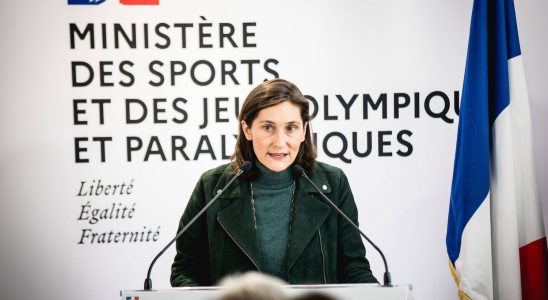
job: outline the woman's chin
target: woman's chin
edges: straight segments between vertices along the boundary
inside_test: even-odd
[[[274,158],[270,158],[270,156],[267,162],[260,162],[266,167],[270,170],[275,172],[279,172],[283,171],[288,168],[291,164],[293,162],[290,162],[289,157],[285,157],[284,159]]]

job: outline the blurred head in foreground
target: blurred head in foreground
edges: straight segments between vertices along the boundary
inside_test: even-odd
[[[225,277],[219,284],[223,289],[220,296],[220,300],[336,300],[336,298],[326,294],[318,292],[311,292],[303,293],[293,297],[289,297],[285,292],[284,287],[285,282],[275,277],[266,274],[262,274],[254,271],[252,271],[242,274]]]
[[[284,293],[283,285],[286,283],[281,280],[272,276],[255,272],[249,272],[240,275],[228,276],[220,281],[219,285],[224,288],[220,296],[220,300],[287,300],[290,298]]]
[[[336,300],[338,299],[334,297],[329,295],[317,292],[311,292],[303,294],[302,294],[298,296],[291,298],[293,300]]]

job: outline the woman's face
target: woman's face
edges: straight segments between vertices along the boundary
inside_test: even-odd
[[[275,105],[261,110],[250,126],[243,120],[241,124],[244,133],[247,140],[252,142],[255,155],[262,164],[269,169],[277,172],[282,171],[289,167],[295,160],[301,144],[305,140],[306,126],[308,124],[303,124],[301,116],[300,108],[289,101],[285,101]]]

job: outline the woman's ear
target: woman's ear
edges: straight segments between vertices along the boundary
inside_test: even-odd
[[[308,129],[308,126],[309,122],[305,122],[303,128],[303,134],[301,142],[304,142],[306,138],[306,133]]]
[[[242,130],[245,136],[245,137],[248,141],[252,141],[253,138],[251,129],[247,124],[245,121],[241,121]]]

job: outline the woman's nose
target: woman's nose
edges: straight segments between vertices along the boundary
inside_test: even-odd
[[[278,130],[277,132],[276,130],[274,137],[274,141],[273,141],[275,146],[281,146],[285,145],[286,140],[285,133],[282,131],[284,130]]]

